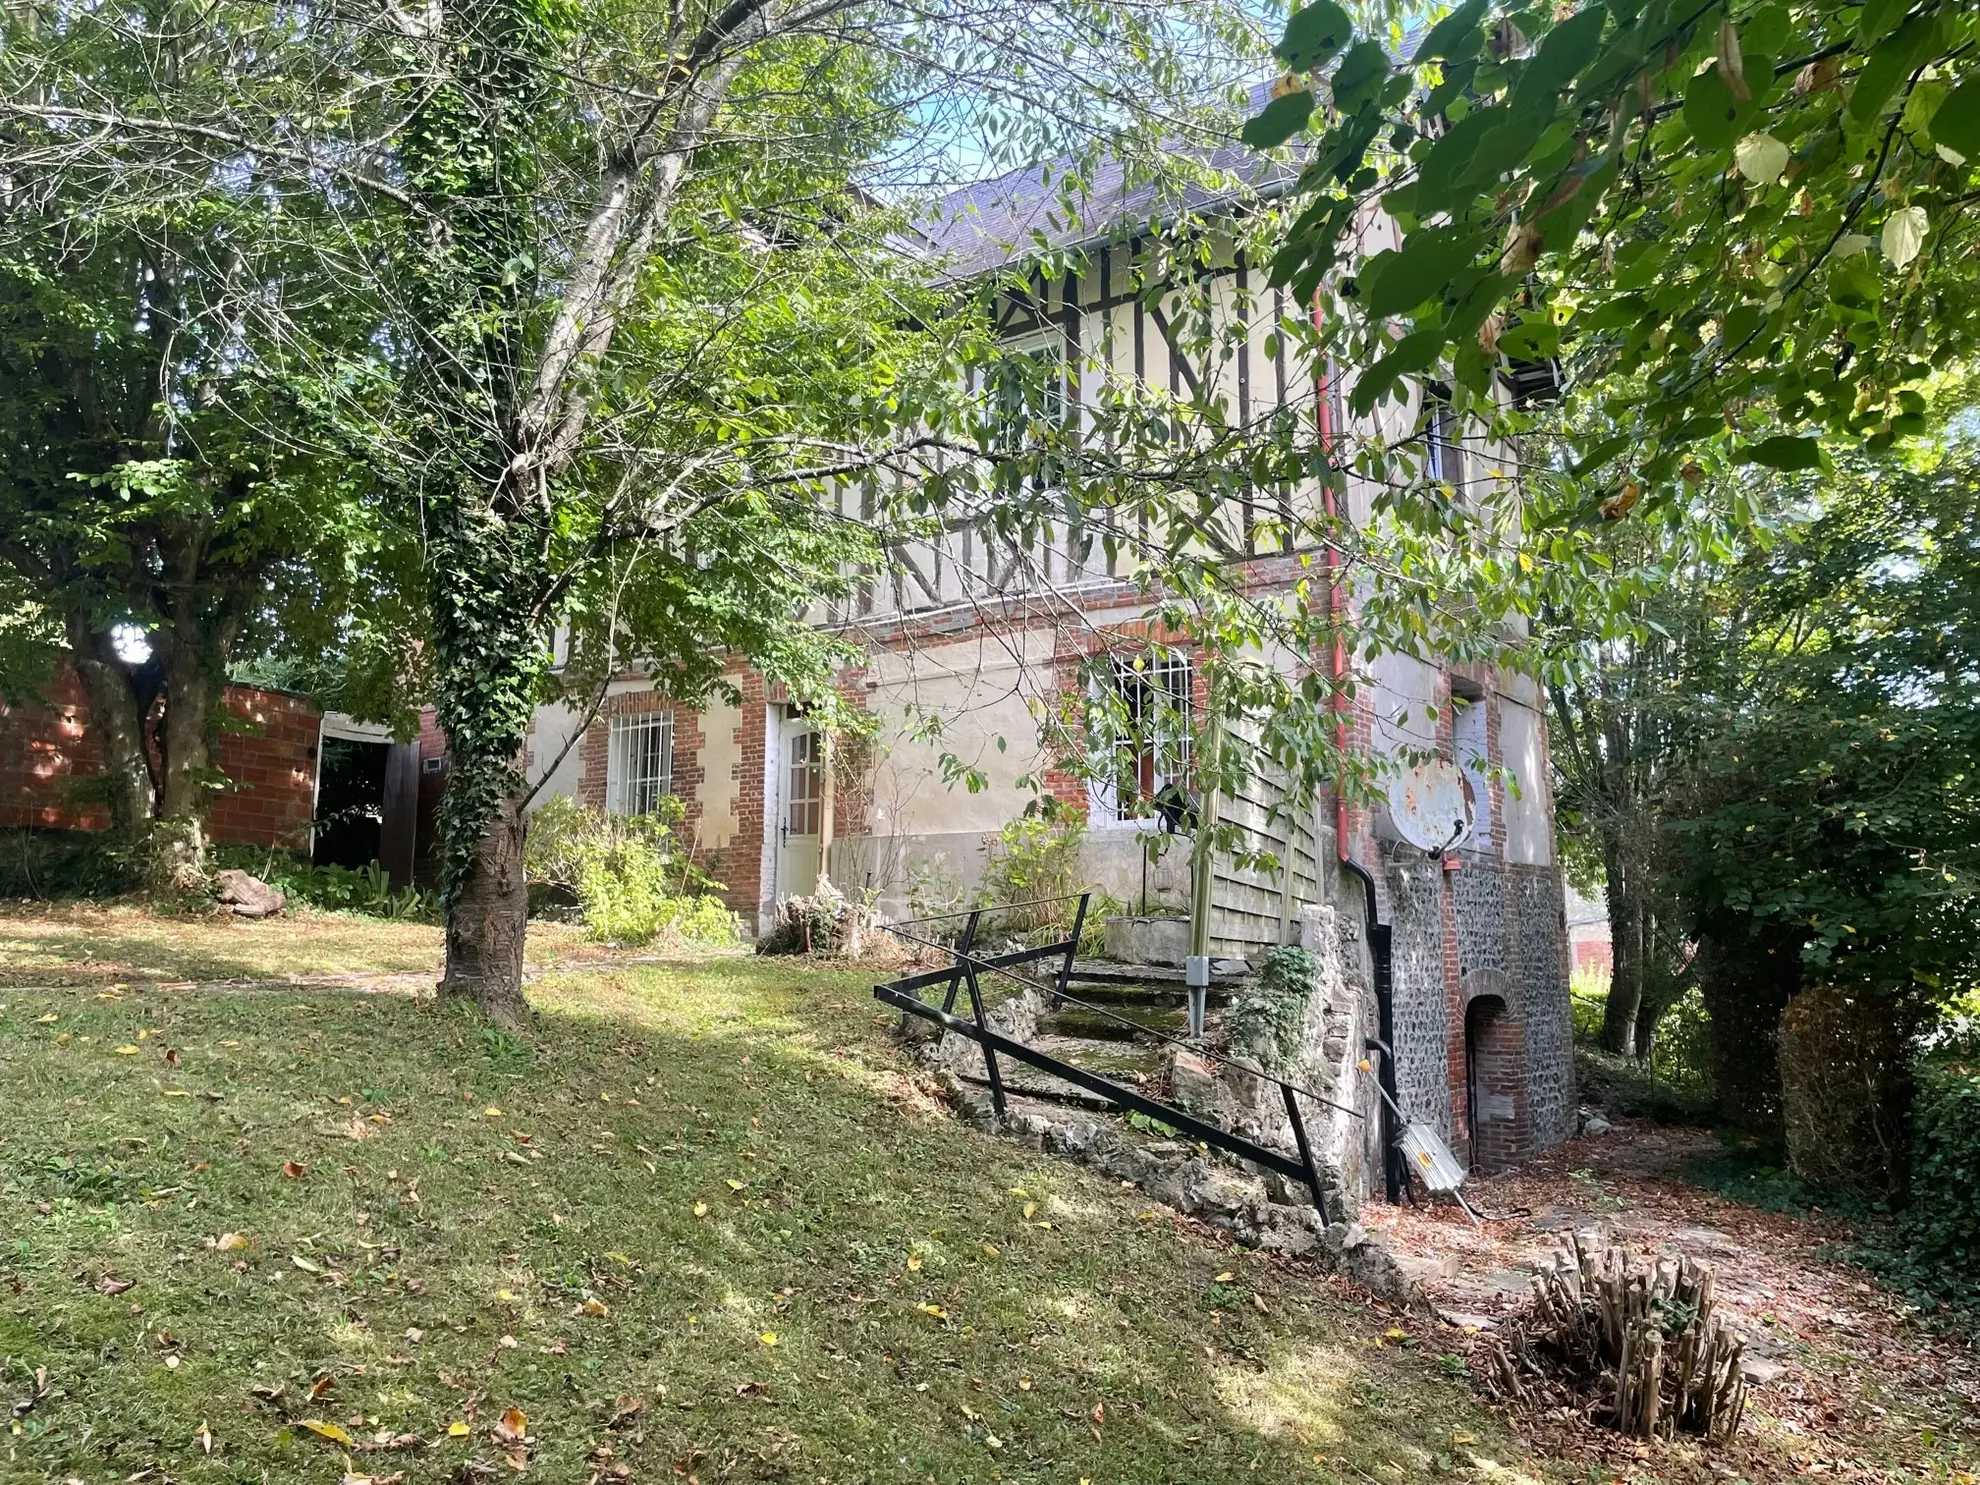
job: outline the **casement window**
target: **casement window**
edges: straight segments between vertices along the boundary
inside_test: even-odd
[[[1491,784],[1493,765],[1489,759],[1487,702],[1481,698],[1453,696],[1453,740],[1454,750],[1471,808],[1472,830],[1464,845],[1470,849],[1489,853],[1492,849],[1493,822]]]
[[[1459,435],[1458,420],[1451,406],[1449,390],[1441,384],[1426,383],[1423,390],[1424,414],[1424,471],[1426,478],[1448,485],[1454,490],[1461,490],[1465,479],[1463,451]]]
[[[1044,443],[1046,430],[1060,426],[1066,417],[1066,345],[1063,337],[1054,331],[1004,346],[1004,359],[993,375],[989,389],[995,425],[992,447],[1002,455],[1020,455],[1037,449]],[[1033,470],[1032,483],[1040,489],[1053,489],[1057,482],[1049,467]]]
[[[614,815],[651,814],[672,791],[673,713],[655,712],[612,717],[610,727],[607,775],[607,810]]]
[[[1156,802],[1169,786],[1187,787],[1193,707],[1193,670],[1188,656],[1159,646],[1135,654],[1100,656],[1087,667],[1090,732],[1096,751],[1089,788],[1089,819],[1092,824],[1115,824],[1154,814]]]
[[[789,739],[784,827],[786,835],[811,836],[821,834],[823,817],[823,757],[824,735],[815,731],[794,733]]]

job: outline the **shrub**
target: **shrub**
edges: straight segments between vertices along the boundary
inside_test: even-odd
[[[649,943],[657,938],[680,943],[732,945],[741,938],[735,916],[722,902],[710,875],[677,847],[676,829],[684,813],[679,801],[668,797],[653,814],[620,817],[589,809],[566,797],[549,800],[531,816],[525,844],[525,872],[533,886],[561,889],[574,895],[592,937],[621,944]]]
[[[1888,997],[1817,985],[1796,995],[1780,1017],[1779,1060],[1786,1151],[1791,1169],[1811,1184],[1871,1205],[1900,1195],[1904,1182],[1911,1087],[1909,1029]]]
[[[1888,1263],[1878,1265],[1914,1291],[1971,1308],[1980,1307],[1980,1184],[1980,1047],[1967,1046],[1924,1057],[1916,1066],[1911,1128],[1910,1201],[1896,1225]]]
[[[876,919],[869,903],[850,899],[828,880],[820,880],[811,896],[791,896],[779,902],[772,928],[758,939],[757,953],[767,955],[860,955]]]
[[[434,921],[442,915],[437,895],[412,884],[395,891],[382,867],[375,860],[360,868],[314,864],[291,851],[226,845],[214,847],[214,866],[243,870],[285,893],[292,905],[304,905],[324,911],[349,911],[382,918]]]
[[[1087,831],[1084,812],[1059,806],[1033,808],[1003,826],[991,844],[980,888],[980,905],[999,909],[997,925],[1016,936],[1045,928],[1069,927],[1076,902],[1067,899],[1077,892],[1080,852]]]
[[[0,832],[0,898],[31,898],[43,900],[110,897],[132,890],[140,884],[133,864],[113,848],[111,839],[106,833],[48,829],[10,829]]]
[[[1318,984],[1318,964],[1313,954],[1300,946],[1282,945],[1267,952],[1260,974],[1241,988],[1225,1016],[1233,1049],[1253,1058],[1267,1071],[1290,1067],[1297,1062],[1304,1048],[1304,1031],[1308,1009]]]

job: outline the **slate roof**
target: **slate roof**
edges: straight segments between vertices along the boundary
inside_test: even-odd
[[[1233,193],[1214,191],[1193,183],[1167,200],[1157,182],[1131,182],[1121,160],[1109,156],[1091,172],[1074,221],[1064,209],[1061,177],[1072,163],[1066,159],[1019,168],[951,192],[915,225],[921,251],[938,260],[946,276],[967,279],[1034,253],[1118,238],[1157,218],[1213,207],[1233,200]],[[1296,173],[1282,161],[1269,159],[1232,140],[1207,153],[1211,169],[1236,173],[1251,191],[1267,192],[1290,184]],[[1270,82],[1253,86],[1246,113],[1255,112],[1270,98]]]
[[[1213,207],[1234,197],[1191,185],[1174,201],[1159,201],[1159,187],[1149,183],[1128,184],[1121,161],[1110,158],[1099,164],[1080,203],[1079,221],[1067,221],[1061,202],[1060,176],[1069,161],[1019,168],[949,193],[916,226],[917,248],[939,261],[945,276],[967,279],[1037,252],[1121,238],[1156,218]],[[1258,155],[1234,140],[1209,153],[1211,168],[1237,173],[1250,191],[1269,196],[1290,186],[1298,173],[1292,163]],[[1418,20],[1386,46],[1397,59],[1413,56],[1429,27]],[[1273,79],[1250,86],[1244,114],[1254,115],[1270,101]]]

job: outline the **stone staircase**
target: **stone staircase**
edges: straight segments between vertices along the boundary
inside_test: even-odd
[[[1029,1044],[1073,1065],[1163,1098],[1169,1096],[1175,1045],[1162,1037],[1184,1038],[1188,1024],[1187,998],[1181,971],[1164,966],[1122,965],[1107,961],[1076,961],[1064,1004],[1038,1011]],[[1104,1099],[1026,1065],[1007,1062],[1000,1064],[1005,1090],[1013,1100],[1032,1100],[1065,1108],[1104,1112],[1112,1109]],[[1220,1029],[1223,1010],[1242,971],[1213,977],[1206,1014],[1206,1033],[1214,1038]],[[966,1083],[987,1088],[987,1078],[978,1066],[958,1074]]]
[[[997,1115],[982,1050],[973,1040],[904,1014],[902,1030],[946,1089],[952,1105],[971,1122],[1100,1169],[1178,1210],[1225,1227],[1245,1245],[1316,1257],[1391,1300],[1414,1301],[1417,1288],[1359,1221],[1341,1167],[1323,1158],[1321,1211],[1306,1184],[1244,1164],[1141,1112],[1125,1112],[1096,1094],[1008,1055],[997,1058],[1006,1109]],[[1222,1046],[1224,1013],[1250,967],[1242,961],[1214,961],[1202,1040],[1187,1039],[1188,998],[1181,968],[1084,960],[1073,963],[1064,1000],[1055,1003],[1051,972],[980,976],[990,1028],[1052,1058],[1126,1086],[1234,1134],[1283,1150],[1291,1146],[1277,1088],[1268,1082],[1231,1074],[1210,1050]],[[1351,1049],[1363,1031],[1315,1003],[1316,1047],[1323,1042],[1336,1079],[1353,1076]],[[1308,1104],[1308,1131],[1327,1148],[1325,1110]],[[966,990],[957,996],[954,1013],[968,1018],[972,1010]]]

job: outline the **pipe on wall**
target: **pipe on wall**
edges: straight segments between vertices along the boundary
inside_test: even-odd
[[[1381,1128],[1386,1199],[1392,1204],[1399,1202],[1407,1184],[1393,1111],[1399,1106],[1394,1066],[1393,947],[1392,926],[1379,922],[1377,889],[1371,872],[1355,860],[1350,846],[1349,813],[1344,791],[1338,785],[1334,791],[1337,857],[1363,884],[1365,919],[1378,1012],[1378,1077],[1382,1091]],[[1346,688],[1348,660],[1345,638],[1346,597],[1342,579],[1342,553],[1332,528],[1342,515],[1332,480],[1335,445],[1330,373],[1324,355],[1315,374],[1315,407],[1318,442],[1330,473],[1321,495],[1330,527],[1324,556],[1328,577],[1328,603],[1332,634],[1329,661],[1332,706],[1335,712],[1335,746],[1344,759],[1350,746],[1350,724],[1340,702]],[[1323,313],[1317,293],[1310,316],[1316,332],[1323,330]]]

